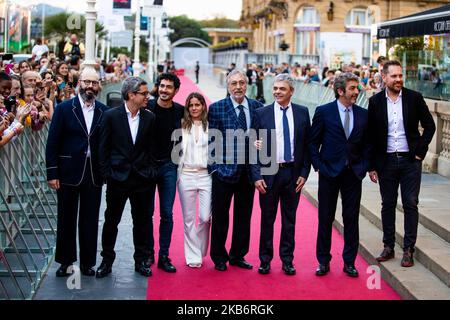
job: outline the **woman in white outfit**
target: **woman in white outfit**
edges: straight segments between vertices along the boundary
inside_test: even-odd
[[[207,170],[208,150],[208,134],[207,111],[205,99],[201,94],[195,92],[190,94],[186,100],[186,106],[182,123],[182,145],[181,156],[179,164],[179,174],[178,189],[182,208],[184,223],[184,246],[186,263],[190,267],[197,268],[202,266],[202,259],[207,253],[209,241],[211,214],[211,195],[212,179]],[[196,216],[197,198],[199,202],[198,224],[196,226]]]

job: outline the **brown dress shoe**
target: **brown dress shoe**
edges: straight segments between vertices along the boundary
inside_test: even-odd
[[[395,254],[394,249],[393,249],[389,247],[385,246],[382,252],[376,259],[379,262],[384,262],[394,258],[395,256]]]
[[[408,251],[404,251],[403,257],[401,261],[401,266],[404,267],[411,267],[414,265],[413,252],[412,250],[406,250]]]

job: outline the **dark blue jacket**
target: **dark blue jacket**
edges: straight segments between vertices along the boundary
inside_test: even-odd
[[[312,164],[315,170],[328,177],[333,178],[339,175],[345,169],[347,159],[348,164],[358,178],[362,180],[365,176],[369,166],[368,122],[368,114],[367,110],[354,104],[352,108],[354,121],[353,129],[347,141],[339,113],[337,100],[330,103],[317,107],[313,119],[309,144]]]
[[[292,107],[294,122],[294,177],[292,177],[296,182],[299,176],[307,179],[309,175],[311,166],[307,143],[311,128],[309,113],[306,107],[298,105],[292,103]],[[272,145],[271,144],[271,138],[276,142],[276,137],[272,138],[271,129],[275,130],[275,123],[274,104],[271,104],[255,111],[255,120],[251,127],[258,131],[261,129],[267,129],[267,136],[263,140],[263,144],[266,143],[268,152],[267,156],[273,161],[276,162],[276,154],[271,154]],[[274,163],[262,164],[258,160],[258,164],[252,164],[251,166],[252,178],[253,182],[263,179],[270,190],[273,183],[274,175],[261,175],[261,167],[269,167],[272,165],[276,165],[278,170],[278,165]],[[276,151],[276,147],[274,147],[275,153]],[[261,137],[258,133],[258,137],[261,138]]]
[[[95,103],[94,116],[90,132],[88,134],[82,109],[78,96],[63,102],[56,107],[51,123],[48,136],[46,150],[47,180],[59,179],[61,184],[73,186],[78,186],[82,181],[85,174],[91,175],[94,184],[98,186],[102,186],[102,180],[99,168],[99,126],[104,112],[109,108],[97,100]],[[87,156],[88,145],[90,147],[91,155],[90,159],[91,163],[91,172],[86,172]]]
[[[219,179],[226,182],[233,183],[239,181],[241,173],[245,165],[236,163],[233,159],[226,159],[226,136],[227,130],[232,131],[237,130],[239,125],[237,116],[230,97],[228,97],[210,105],[208,112],[209,131],[210,139],[216,129],[221,133],[224,142],[220,145],[217,143],[210,143],[210,147],[209,154],[215,155],[215,150],[211,150],[211,146],[218,148],[222,148],[223,154],[223,159],[222,163],[211,162],[208,168],[210,173],[215,171]],[[246,98],[249,104],[250,118],[249,128],[254,121],[255,113],[256,109],[263,107],[263,104],[255,100]],[[238,147],[236,143],[234,147],[235,153]]]

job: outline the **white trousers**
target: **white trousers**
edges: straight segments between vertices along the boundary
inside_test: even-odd
[[[196,263],[202,263],[202,257],[205,257],[207,253],[209,242],[211,219],[211,201],[212,179],[210,175],[206,172],[181,172],[178,185],[179,195],[181,203],[184,222],[184,247],[186,264]],[[198,225],[196,225],[196,217],[197,197],[199,201]]]

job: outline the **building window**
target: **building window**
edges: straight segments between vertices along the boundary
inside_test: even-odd
[[[347,15],[345,21],[346,26],[361,27],[366,27],[370,28],[371,25],[375,22],[374,17],[369,9],[365,8],[353,8]]]
[[[296,54],[307,55],[318,55],[319,47],[320,16],[318,12],[315,7],[311,6],[304,6],[299,12],[297,16],[296,22],[294,26],[296,31]]]
[[[362,55],[365,59],[370,57],[371,40],[370,39],[370,29],[372,24],[375,23],[375,18],[371,11],[367,8],[358,7],[360,8],[354,8],[346,14],[345,24],[347,33],[348,32],[362,33],[363,39],[363,50]]]

